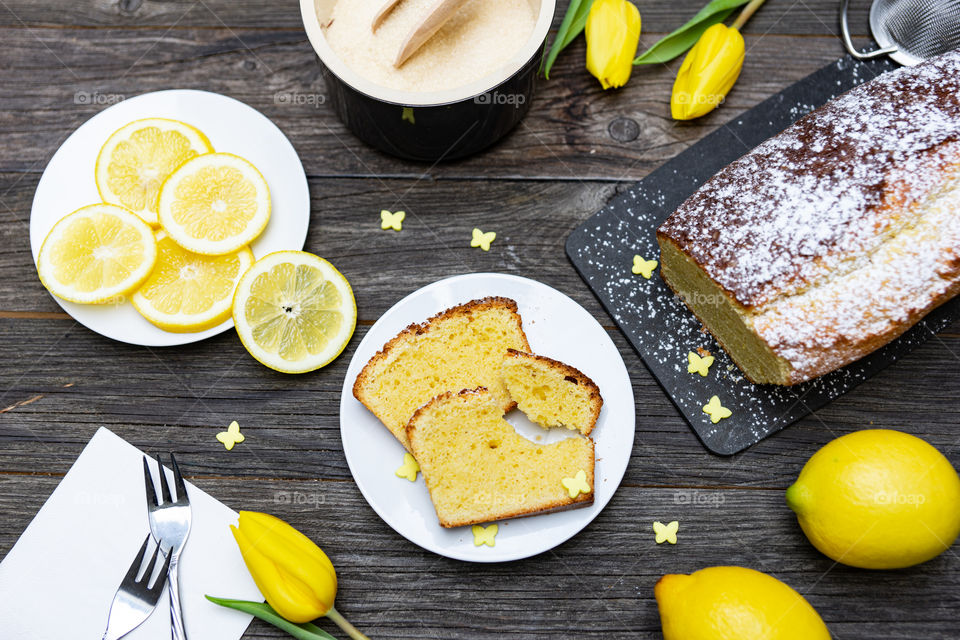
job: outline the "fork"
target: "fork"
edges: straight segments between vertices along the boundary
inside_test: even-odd
[[[162,502],[158,500],[148,461],[145,455],[143,461],[149,521],[152,534],[169,555],[169,571],[167,575],[169,586],[171,626],[171,636],[173,640],[187,640],[181,606],[179,584],[179,557],[189,535],[191,526],[191,509],[184,481],[174,456],[171,453],[170,458],[175,481],[176,499],[172,499],[165,471],[159,455],[156,456],[159,472]]]
[[[161,596],[171,559],[170,554],[166,555],[163,566],[152,587],[148,586],[161,550],[158,544],[140,580],[137,579],[151,537],[148,533],[136,557],[122,581],[113,599],[108,615],[107,627],[102,640],[117,640],[132,631],[146,620],[154,610]]]

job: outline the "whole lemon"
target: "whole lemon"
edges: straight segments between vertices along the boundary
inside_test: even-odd
[[[658,605],[665,640],[745,640],[749,639],[780,640],[829,640],[830,634],[816,610],[796,591],[784,583],[764,573],[747,568],[731,566],[719,566],[702,569],[689,575],[673,574],[663,576],[655,586],[655,595]]]
[[[960,533],[960,478],[951,464],[937,449],[917,437],[894,430],[876,429],[854,432],[831,441],[809,459],[796,481],[786,492],[786,502],[797,515],[800,526],[812,544],[823,553],[837,562],[860,568],[887,569],[907,567],[927,561],[947,549]]]

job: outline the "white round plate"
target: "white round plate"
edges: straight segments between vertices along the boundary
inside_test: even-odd
[[[619,485],[629,461],[634,438],[635,414],[633,391],[623,359],[607,333],[585,309],[563,293],[533,280],[505,274],[480,273],[451,277],[422,288],[397,303],[374,324],[359,345],[347,371],[341,397],[340,416],[343,447],[352,474],[362,494],[379,516],[402,536],[425,549],[450,558],[475,562],[503,562],[534,556],[559,545],[588,525],[608,503]],[[486,296],[503,296],[516,300],[529,343],[535,353],[563,361],[581,370],[598,384],[604,403],[600,417],[592,436],[595,441],[596,458],[594,503],[589,507],[531,517],[500,521],[494,547],[474,545],[471,527],[441,528],[421,474],[414,483],[394,475],[403,462],[404,448],[384,425],[352,395],[352,385],[364,365],[383,345],[411,323],[418,323],[452,306]],[[575,436],[565,429],[544,430],[531,422],[517,409],[506,416],[522,435],[532,440],[539,435],[543,444]]]
[[[113,131],[134,120],[150,117],[160,117],[180,120],[198,128],[206,134],[216,151],[230,152],[249,159],[263,174],[270,189],[272,204],[271,218],[264,232],[250,247],[257,258],[278,250],[303,249],[309,223],[310,207],[306,177],[297,153],[285,135],[264,115],[241,102],[219,94],[192,90],[167,90],[142,95],[117,103],[92,117],[69,136],[54,155],[42,175],[33,202],[30,221],[30,241],[35,262],[45,236],[59,219],[82,206],[101,201],[94,179],[96,158],[102,145]],[[203,332],[182,334],[166,332],[149,323],[127,302],[116,305],[80,305],[54,297],[58,304],[77,321],[95,332],[118,341],[145,346],[168,346],[192,343],[220,333],[233,327],[232,319]]]

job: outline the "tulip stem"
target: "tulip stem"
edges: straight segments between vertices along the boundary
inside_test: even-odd
[[[746,6],[732,25],[730,27],[739,31],[749,19],[760,7],[766,0],[751,0]]]
[[[331,607],[326,616],[335,623],[354,640],[370,640],[369,638],[357,629],[338,612],[335,608]]]

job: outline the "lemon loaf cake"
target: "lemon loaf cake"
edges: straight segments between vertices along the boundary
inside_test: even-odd
[[[444,393],[417,410],[406,427],[412,451],[419,464],[442,527],[456,527],[515,517],[533,515],[591,504],[593,500],[594,444],[590,438],[574,436],[552,444],[537,444],[519,435],[505,419],[502,400],[491,391],[482,388]]]
[[[658,229],[663,279],[692,310],[752,382],[790,385],[811,379],[855,361],[901,335],[925,315],[960,292],[960,99],[960,53],[959,49],[916,66],[885,73],[815,111],[719,172],[676,210]]]
[[[365,366],[355,381],[352,393],[409,449],[405,427],[415,411],[434,397],[447,391],[457,391],[485,386],[504,412],[514,407],[500,374],[503,358],[509,348],[527,351],[529,347],[515,300],[499,297],[490,297],[469,302],[444,311],[421,324],[411,325],[385,345]]]
[[[598,386],[590,378],[574,367],[549,358],[509,349],[503,361],[502,376],[511,397],[520,409],[533,421],[547,428],[561,426],[588,435],[592,432],[600,414],[603,402]]]

